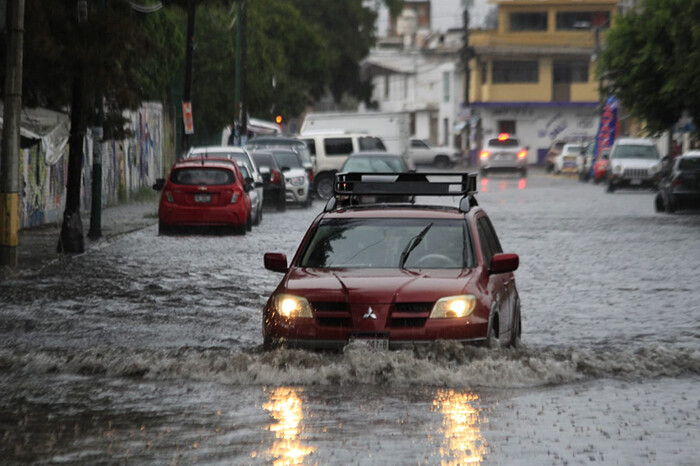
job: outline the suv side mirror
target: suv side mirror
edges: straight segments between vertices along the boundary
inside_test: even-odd
[[[266,269],[282,273],[286,273],[288,269],[287,264],[287,258],[285,254],[281,253],[264,253],[264,265]]]

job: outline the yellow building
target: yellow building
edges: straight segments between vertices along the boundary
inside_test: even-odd
[[[598,83],[595,77],[595,59],[598,48],[617,11],[617,0],[495,0],[498,10],[498,28],[491,30],[471,30],[469,42],[475,53],[470,63],[470,108],[480,119],[483,139],[502,132],[515,133],[530,149],[530,164],[541,163],[548,148],[555,139],[592,138],[597,130],[599,94]]]

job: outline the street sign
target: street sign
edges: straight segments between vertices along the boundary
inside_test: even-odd
[[[193,116],[192,111],[191,102],[183,102],[182,105],[183,115],[183,119],[185,134],[189,135],[194,133],[193,122]]]

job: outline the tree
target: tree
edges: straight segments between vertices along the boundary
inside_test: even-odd
[[[607,35],[604,49],[597,65],[597,75],[603,83],[603,90],[616,96],[630,114],[645,122],[647,128],[653,135],[668,130],[676,123],[686,110],[696,123],[700,123],[700,88],[697,84],[697,78],[700,74],[700,25],[697,20],[700,16],[700,2],[689,2],[685,0],[644,0],[638,9],[617,18],[616,22]]]

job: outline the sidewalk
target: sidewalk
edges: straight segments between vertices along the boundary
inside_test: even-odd
[[[90,227],[89,212],[81,214],[85,239],[85,249],[86,253],[121,235],[157,224],[158,199],[148,201],[110,206],[103,209],[101,217],[101,237],[93,240],[87,237]],[[18,236],[18,265],[14,270],[0,270],[0,276],[28,270],[38,269],[53,261],[66,257],[70,257],[57,252],[57,248],[61,226],[57,223],[20,230]]]

